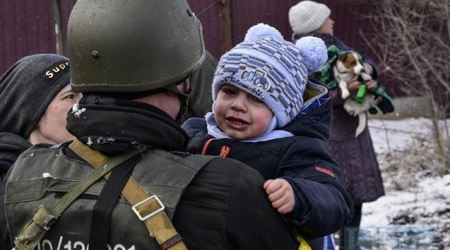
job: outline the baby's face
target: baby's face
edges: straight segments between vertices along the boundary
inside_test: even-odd
[[[224,83],[220,89],[217,96],[214,116],[219,128],[231,138],[238,140],[243,140],[257,137],[263,134],[267,129],[273,117],[273,113],[264,102],[238,88]]]

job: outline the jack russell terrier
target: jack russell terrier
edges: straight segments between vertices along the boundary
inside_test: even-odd
[[[372,77],[364,71],[364,65],[361,56],[354,52],[346,52],[345,54],[339,55],[333,68],[334,77],[341,91],[343,100],[345,98],[344,109],[351,115],[359,117],[359,123],[355,133],[355,138],[365,129],[367,120],[367,112],[371,107],[377,108],[377,102],[380,100],[376,100],[374,95],[365,91],[366,85],[362,84],[358,93],[357,100],[350,98],[350,93],[348,89],[348,84],[350,80],[358,79],[359,81],[366,82],[373,79]]]

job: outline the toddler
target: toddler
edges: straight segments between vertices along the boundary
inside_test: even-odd
[[[212,111],[203,118],[190,118],[182,125],[190,136],[189,152],[235,158],[258,170],[267,181],[263,186],[273,207],[286,217],[297,233],[307,240],[313,249],[322,249],[325,242],[323,237],[337,231],[352,218],[352,202],[342,183],[340,171],[327,147],[331,120],[331,110],[330,93],[326,87],[308,80],[308,74],[320,69],[327,59],[327,50],[322,40],[312,37],[305,37],[295,44],[285,41],[280,33],[273,27],[263,24],[259,24],[249,29],[243,42],[239,44],[221,57],[214,78],[212,86],[213,104]]]

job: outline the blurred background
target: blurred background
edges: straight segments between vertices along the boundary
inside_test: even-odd
[[[388,93],[395,98],[397,113],[383,118],[414,117],[426,116],[441,119],[449,116],[450,71],[447,66],[450,55],[449,39],[450,40],[449,0],[433,0],[425,1],[407,0],[403,1],[389,0],[372,1],[352,0],[316,0],[326,4],[332,10],[331,17],[335,22],[334,34],[355,50],[374,59],[379,65],[380,77],[379,81],[385,86]],[[68,18],[76,0],[46,0],[20,1],[0,0],[0,75],[21,57],[37,53],[55,53],[67,56],[66,36]],[[288,10],[299,0],[260,0],[256,2],[251,0],[187,0],[202,23],[206,49],[217,58],[236,44],[242,41],[248,28],[260,22],[276,27],[289,42],[292,34],[288,20]]]

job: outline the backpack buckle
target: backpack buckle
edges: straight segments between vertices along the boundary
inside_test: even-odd
[[[144,221],[152,217],[165,209],[164,205],[161,201],[156,195],[153,195],[149,197],[140,202],[133,206],[132,207],[133,210],[138,217],[141,221]]]

